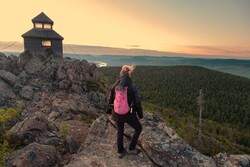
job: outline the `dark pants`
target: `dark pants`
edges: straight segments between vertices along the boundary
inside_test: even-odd
[[[127,123],[135,130],[129,146],[130,151],[131,150],[134,150],[136,146],[138,139],[142,130],[142,126],[137,117],[132,114],[127,114],[129,115],[118,116],[117,125],[118,131],[117,135],[118,153],[122,153],[124,150],[123,140],[124,132],[124,123]]]

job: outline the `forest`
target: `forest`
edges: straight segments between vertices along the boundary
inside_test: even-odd
[[[207,155],[214,155],[219,152],[236,153],[250,153],[250,79],[216,71],[196,66],[170,66],[166,67],[152,66],[138,66],[131,76],[134,84],[139,87],[141,96],[143,100],[144,111],[156,114],[162,117],[175,129],[178,134],[192,146]],[[103,74],[110,84],[114,83],[118,76],[120,67],[103,67],[98,70]],[[197,101],[200,89],[204,96],[204,110],[202,113],[202,124],[200,125],[202,132],[201,137],[199,134],[199,108]]]

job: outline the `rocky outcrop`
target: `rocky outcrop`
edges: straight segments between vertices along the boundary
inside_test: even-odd
[[[44,145],[36,143],[33,143],[22,149],[15,152],[15,153],[8,157],[6,161],[8,166],[14,167],[36,167],[34,166],[41,167],[58,166],[59,163],[60,165],[60,155],[53,146]]]
[[[142,123],[143,127],[143,131],[140,137],[139,142],[139,147],[142,151],[138,156],[130,155],[125,156],[122,160],[117,158],[116,137],[116,130],[114,126],[114,122],[110,121],[105,115],[96,120],[91,127],[89,134],[83,147],[83,151],[79,153],[79,155],[70,164],[66,165],[67,167],[94,166],[105,166],[114,167],[121,166],[119,167],[134,166],[183,166],[187,167],[196,166],[211,167],[216,166],[215,162],[213,159],[202,154],[192,148],[176,134],[170,126],[164,121],[158,117],[153,115],[145,114],[144,122]],[[128,126],[124,129],[128,129],[125,133],[128,138],[124,139],[127,147],[129,143],[129,138],[133,134],[133,130]]]
[[[31,100],[36,92],[57,90],[61,90],[69,92],[74,92],[78,94],[83,94],[89,91],[87,84],[88,81],[96,82],[99,80],[99,76],[97,72],[97,68],[94,64],[90,64],[85,60],[81,60],[66,58],[59,57],[52,54],[33,53],[29,52],[24,52],[17,57],[13,56],[8,57],[1,53],[0,56],[0,84],[5,86],[7,83],[11,87],[16,96],[27,99],[27,100]],[[0,95],[6,97],[9,91],[7,88],[8,92],[5,91],[4,95]],[[8,96],[9,97],[12,95],[12,91]]]
[[[9,143],[18,150],[8,158],[8,166],[26,166],[26,164],[33,164],[30,166],[55,166],[59,164],[58,160],[52,160],[56,163],[46,164],[44,157],[47,149],[52,150],[56,148],[57,152],[52,151],[48,151],[49,156],[62,157],[64,164],[70,160],[70,156],[76,153],[86,138],[91,121],[97,118],[101,111],[98,99],[103,98],[105,102],[105,96],[97,92],[91,92],[87,84],[89,81],[98,84],[99,78],[96,66],[90,64],[86,61],[59,57],[50,53],[45,54],[39,53],[24,52],[18,56],[6,56],[0,53],[0,107],[15,107],[21,100],[25,107],[21,112],[22,119],[17,124],[13,123],[8,133],[10,137]],[[26,157],[26,154],[36,154],[36,159]],[[91,93],[91,98],[98,94],[98,98],[93,101],[89,99]],[[37,149],[40,152],[32,152],[32,149]],[[95,108],[98,104],[99,108]],[[64,127],[61,126],[64,122]]]
[[[69,167],[76,167],[105,166],[113,167],[116,166],[116,167],[121,166],[121,167],[126,166],[155,166],[145,153],[146,152],[142,152],[137,156],[126,156],[122,159],[117,158],[116,137],[116,130],[108,120],[106,117],[100,117],[100,118],[96,120],[94,124],[91,126],[89,134],[83,146],[83,149],[71,163],[67,165],[64,166]],[[126,146],[130,140],[126,139],[125,140]]]
[[[6,56],[0,53],[0,107],[14,107],[18,102],[22,101],[25,107],[20,113],[22,117],[18,123],[11,125],[8,133],[10,137],[10,145],[17,150],[7,158],[6,165],[19,167],[34,166],[66,166],[70,167],[85,166],[120,166],[143,166],[147,167],[152,166],[200,166],[204,167],[222,166],[249,166],[250,162],[248,155],[229,155],[220,154],[213,159],[202,154],[191,147],[177,135],[171,127],[162,119],[154,115],[146,114],[143,123],[143,130],[139,140],[138,147],[142,150],[137,156],[127,155],[122,159],[117,159],[116,136],[116,132],[115,123],[102,114],[106,104],[106,96],[102,93],[106,91],[107,85],[101,81],[96,66],[90,64],[86,61],[59,57],[48,52],[47,54],[34,54],[29,52],[25,52],[18,56]],[[133,129],[126,127],[126,132],[125,145],[128,147]]]

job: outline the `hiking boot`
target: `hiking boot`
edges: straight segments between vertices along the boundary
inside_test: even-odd
[[[122,153],[118,153],[118,158],[123,158],[124,157],[126,153],[125,148],[124,151]]]
[[[138,149],[136,149],[132,150],[128,149],[128,154],[131,155],[138,155],[141,151]]]

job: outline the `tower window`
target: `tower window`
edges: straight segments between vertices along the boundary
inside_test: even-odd
[[[47,29],[51,29],[52,28],[51,24],[44,24],[44,28]]]
[[[48,41],[42,41],[42,46],[51,46],[51,41],[50,41],[46,40]]]
[[[43,27],[42,23],[35,23],[35,28],[43,28]]]

